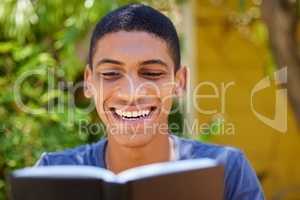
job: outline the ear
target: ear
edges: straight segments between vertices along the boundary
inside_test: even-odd
[[[92,75],[92,71],[89,65],[86,65],[84,75],[84,93],[85,97],[90,98],[93,96],[93,88],[92,79],[93,81]]]
[[[187,79],[188,78],[187,75],[187,70],[188,70],[186,66],[181,66],[177,71],[175,75],[176,86],[175,90],[175,94],[179,97],[181,97],[184,93],[186,91]]]

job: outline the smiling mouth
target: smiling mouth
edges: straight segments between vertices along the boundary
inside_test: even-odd
[[[142,120],[150,118],[154,110],[156,110],[156,107],[152,106],[154,107],[151,107],[139,110],[131,111],[124,111],[114,108],[110,108],[110,109],[114,116],[118,119],[125,120],[129,121]]]

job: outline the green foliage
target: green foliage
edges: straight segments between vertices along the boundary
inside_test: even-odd
[[[29,0],[18,1],[10,0],[0,0],[0,86],[1,90],[0,97],[0,200],[6,199],[6,191],[5,176],[14,169],[33,165],[44,151],[55,151],[85,143],[96,142],[103,134],[103,130],[96,134],[79,134],[81,122],[89,123],[99,121],[96,112],[88,113],[84,111],[89,102],[83,96],[81,87],[74,92],[74,86],[82,81],[83,70],[86,62],[86,56],[88,49],[88,41],[93,27],[100,18],[112,9],[124,4],[138,1],[126,0],[109,1],[105,0],[74,0],[70,1],[60,0],[41,0],[37,1]],[[23,111],[24,106],[20,105],[20,101],[24,103],[26,107],[39,113],[35,114]],[[154,2],[166,5],[173,3],[173,1],[161,1]],[[22,82],[22,77],[27,79]],[[151,0],[145,3],[153,3]]]

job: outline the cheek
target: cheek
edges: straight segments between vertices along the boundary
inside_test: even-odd
[[[155,84],[156,92],[160,98],[161,99],[171,98],[171,97],[173,94],[175,84],[171,76],[168,76],[164,78],[153,82],[153,84],[154,86]]]
[[[160,91],[161,96],[160,94],[161,103],[162,114],[168,115],[171,109],[173,100],[175,96],[174,89],[174,87],[170,86],[167,87],[162,87]]]
[[[97,110],[100,117],[103,121],[107,121],[105,119],[105,111],[104,109],[105,103],[109,98],[111,94],[112,88],[113,87],[109,84],[99,84],[95,87],[94,98],[94,102],[95,100]]]
[[[109,97],[111,92],[113,89],[113,84],[111,84],[103,82],[101,84],[101,82],[97,84],[95,84],[95,89],[94,93],[95,98],[97,98],[99,102],[103,102],[104,101]]]

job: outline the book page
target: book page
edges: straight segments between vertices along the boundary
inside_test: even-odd
[[[218,164],[215,160],[207,158],[202,158],[204,159],[194,159],[177,161],[160,163],[151,164],[133,168],[127,170],[122,172],[117,175],[118,181],[118,182],[123,183],[128,181],[141,179],[143,178],[152,177],[156,176],[169,174],[182,172],[191,170],[200,169],[218,166]]]
[[[82,178],[101,179],[107,182],[113,182],[117,181],[117,179],[116,175],[112,172],[108,170],[99,167],[85,166],[79,166],[64,165],[60,166],[47,166],[35,167],[27,168],[15,171],[12,176],[27,178],[25,177],[44,178]]]

